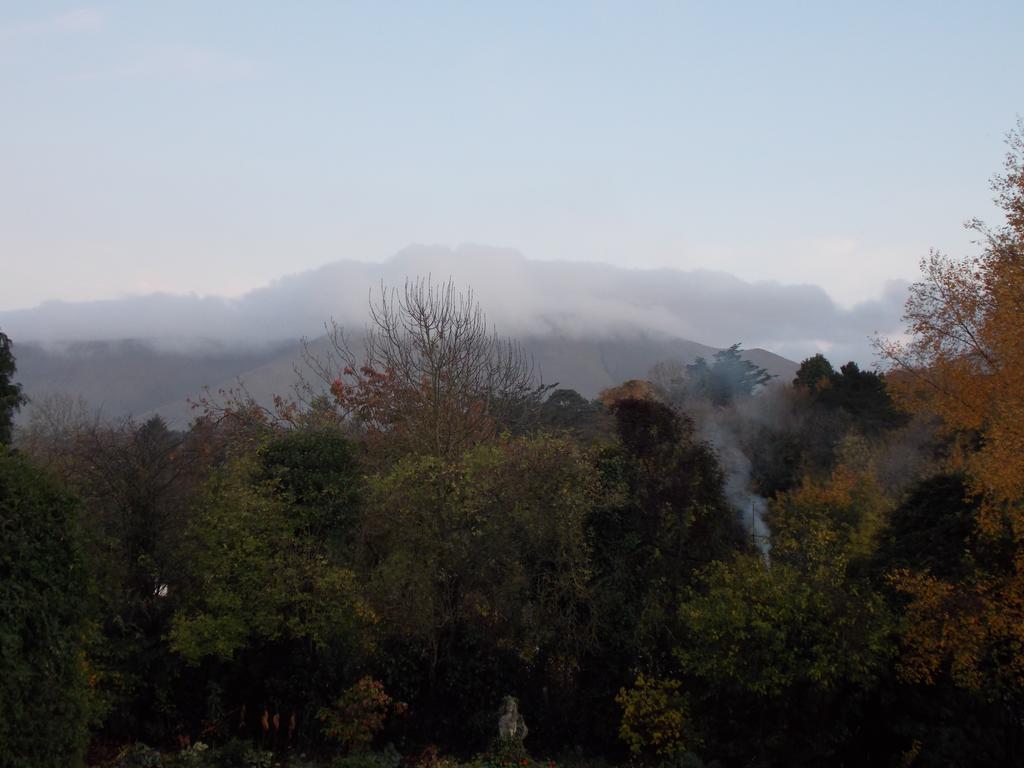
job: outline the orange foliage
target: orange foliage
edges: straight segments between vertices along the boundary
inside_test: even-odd
[[[620,385],[603,389],[597,397],[604,406],[609,407],[622,400],[632,399],[641,400],[660,400],[652,383],[646,380],[632,379]]]
[[[973,227],[983,235],[986,247],[980,256],[959,261],[934,252],[922,264],[924,279],[913,286],[906,307],[909,343],[881,343],[881,350],[894,367],[890,385],[905,408],[936,413],[960,440],[962,464],[971,479],[971,490],[983,499],[978,532],[989,538],[1008,538],[1015,554],[1010,565],[991,572],[978,571],[970,583],[947,584],[926,574],[895,573],[892,582],[912,597],[907,616],[903,673],[911,680],[928,682],[945,667],[959,684],[975,688],[994,683],[1024,686],[1024,383],[1024,124],[1011,136],[1005,174],[994,182],[998,201],[1008,217],[1006,227],[989,231],[976,222]]]

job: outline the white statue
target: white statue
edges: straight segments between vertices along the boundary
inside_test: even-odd
[[[518,701],[511,695],[505,697],[503,707],[498,721],[499,739],[503,742],[517,742],[521,744],[528,734],[528,729],[518,709]]]

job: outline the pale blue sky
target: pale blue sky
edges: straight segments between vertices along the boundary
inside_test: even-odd
[[[719,268],[747,279],[818,283],[844,304],[879,295],[887,278],[914,278],[917,261],[932,245],[958,254],[970,250],[963,219],[995,216],[987,180],[1001,165],[1004,135],[1024,110],[1024,2],[404,3],[112,2],[98,4],[0,1],[0,310],[27,307],[47,298],[89,299],[155,290],[234,295],[282,275],[343,258],[380,261],[410,243],[480,243],[517,247],[530,258],[603,261],[621,265]]]

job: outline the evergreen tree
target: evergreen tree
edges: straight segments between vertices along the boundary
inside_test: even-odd
[[[0,445],[5,445],[11,442],[14,414],[25,401],[21,386],[12,380],[16,369],[15,360],[12,350],[11,339],[0,330]]]
[[[66,768],[81,764],[86,740],[89,703],[83,647],[87,582],[75,518],[76,503],[21,455],[0,446],[0,652],[0,712],[0,768]]]

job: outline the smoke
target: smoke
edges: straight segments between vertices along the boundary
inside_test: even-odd
[[[752,377],[741,366],[726,362],[711,361],[711,371],[701,375],[716,379],[722,391],[732,393],[726,404],[715,404],[683,364],[677,360],[666,360],[655,365],[650,372],[651,381],[667,399],[692,419],[698,437],[714,449],[724,476],[724,492],[754,544],[768,560],[771,547],[771,532],[766,520],[769,502],[759,491],[754,476],[753,460],[757,451],[776,451],[777,440],[765,439],[765,435],[779,435],[802,427],[806,415],[797,409],[786,382],[776,380],[757,387],[751,396]]]
[[[725,477],[724,489],[727,500],[735,510],[752,541],[767,559],[770,554],[771,542],[770,531],[765,520],[768,504],[767,500],[752,489],[752,463],[743,448],[743,431],[749,428],[733,406],[725,407],[715,407],[705,401],[692,401],[687,404],[686,411],[694,421],[698,437],[711,445],[714,449]]]

